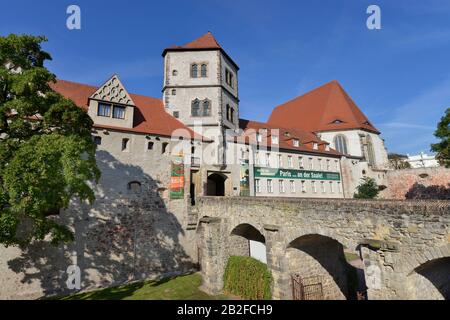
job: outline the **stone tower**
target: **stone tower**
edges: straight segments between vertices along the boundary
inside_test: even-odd
[[[225,141],[224,136],[225,130],[230,129],[235,130],[239,128],[238,72],[239,68],[218,43],[212,34],[209,32],[199,38],[182,46],[174,46],[167,48],[163,51],[164,63],[164,75],[163,98],[165,110],[198,133],[213,140],[214,147],[211,155],[215,164],[224,164]]]

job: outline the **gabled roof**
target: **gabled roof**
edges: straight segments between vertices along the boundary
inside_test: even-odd
[[[180,46],[178,45],[174,45],[167,48],[162,52],[163,58],[168,51],[195,51],[216,50],[220,50],[235,67],[239,69],[238,65],[233,61],[223,49],[210,31],[207,32],[207,33],[196,39],[190,42]]]
[[[279,125],[290,128],[297,128],[314,132],[355,129],[362,129],[379,134],[380,133],[370,122],[337,81],[334,80],[305,94],[276,107],[272,112],[268,122],[275,125]]]
[[[94,124],[94,127],[131,132],[166,136],[170,137],[175,130],[184,129],[185,134],[180,135],[186,138],[193,138],[198,140],[211,141],[196,133],[165,111],[163,103],[160,99],[134,94],[129,94],[135,104],[133,124],[133,128],[127,128],[112,126]],[[63,80],[58,80],[54,83],[50,84],[53,90],[59,93],[65,97],[72,100],[76,105],[88,111],[88,101],[92,94],[96,92],[99,88],[94,86]]]
[[[266,138],[263,137],[262,144],[268,147],[272,147],[272,139],[270,138],[273,130],[278,134],[278,144],[273,146],[278,148],[313,153],[323,154],[337,156],[341,156],[342,154],[333,149],[326,150],[326,147],[329,143],[318,138],[314,133],[290,128],[286,128],[266,123],[243,119],[239,119],[239,128],[244,131],[241,136],[236,139],[239,142],[244,142],[255,145],[259,142],[256,141],[256,132],[260,132],[264,129],[267,129],[267,134]],[[299,147],[295,147],[293,143],[294,138],[300,141]],[[317,142],[318,146],[318,149],[313,149],[312,144]]]
[[[121,82],[117,75],[114,75],[109,79],[93,93],[90,97],[91,98],[98,100],[106,101],[114,103],[118,103],[127,105],[136,106],[133,100]]]

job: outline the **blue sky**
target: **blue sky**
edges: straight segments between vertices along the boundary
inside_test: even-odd
[[[433,133],[439,120],[450,105],[450,0],[390,0],[386,1],[342,0],[265,1],[261,0],[216,0],[150,1],[138,0],[120,1],[42,0],[38,1],[2,0],[0,15],[0,36],[12,33],[26,33],[47,36],[49,40],[44,47],[54,58],[47,65],[59,78],[91,84],[99,85],[114,73],[118,73],[129,92],[161,97],[163,66],[161,51],[172,44],[184,44],[211,30],[223,47],[241,68],[239,73],[240,117],[266,121],[274,107],[333,79],[338,80],[362,110],[382,133],[389,151],[414,154],[421,151],[429,152],[429,146],[434,140]],[[81,6],[82,30],[67,30],[66,25],[66,8],[72,3]],[[372,3],[381,7],[382,30],[370,30],[366,28],[366,9]]]

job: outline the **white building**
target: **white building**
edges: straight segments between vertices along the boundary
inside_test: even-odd
[[[428,155],[422,152],[418,155],[409,156],[411,155],[407,154],[408,158],[405,160],[410,164],[412,168],[422,168],[435,167],[439,167],[439,162],[436,160],[434,155]]]

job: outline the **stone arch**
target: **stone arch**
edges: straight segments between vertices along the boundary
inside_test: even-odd
[[[251,224],[247,223],[241,223],[234,227],[231,231],[229,236],[228,251],[230,256],[251,256],[265,263],[266,263],[266,249],[265,244],[266,240],[264,234]]]
[[[409,272],[407,277],[408,299],[418,299],[422,300],[427,299],[450,300],[450,255],[445,253],[450,251],[450,245],[446,245],[439,248],[433,248],[423,253],[415,255],[415,260],[412,256],[408,258],[409,262],[414,261],[418,261],[421,263],[415,266],[415,268]]]
[[[319,234],[307,234],[296,238],[290,242],[286,248],[286,255],[288,268],[290,275],[298,275],[306,285],[318,283],[322,286],[323,299],[330,300],[339,300],[351,298],[348,285],[348,271],[349,266],[345,258],[344,251],[344,246],[338,241],[330,237]]]

